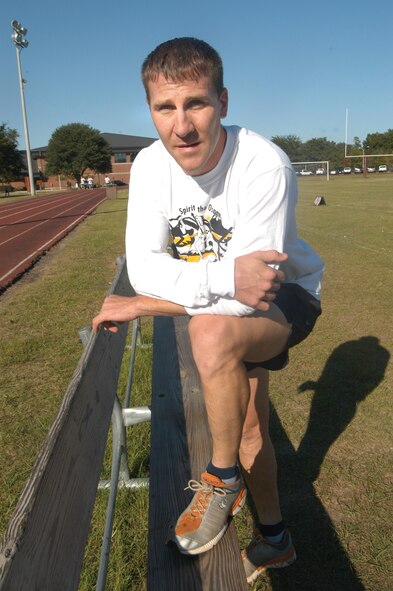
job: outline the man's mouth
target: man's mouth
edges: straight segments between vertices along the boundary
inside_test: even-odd
[[[200,143],[198,140],[197,142],[189,143],[179,144],[175,147],[182,149],[192,148],[196,147],[200,145]]]

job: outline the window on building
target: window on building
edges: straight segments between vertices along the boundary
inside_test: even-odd
[[[130,154],[130,159],[132,163],[135,159],[138,153],[138,151],[132,151]]]
[[[124,163],[127,161],[125,152],[114,153],[114,162],[117,163]]]

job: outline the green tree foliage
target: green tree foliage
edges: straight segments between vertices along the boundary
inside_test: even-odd
[[[97,129],[95,129],[88,125],[80,123],[71,123],[60,127],[55,130],[50,139],[46,155],[47,159],[47,164],[45,172],[47,175],[56,174],[62,174],[68,177],[73,177],[79,184],[81,178],[88,169],[99,173],[103,173],[111,171],[111,163],[110,158],[111,152],[108,144]]]
[[[393,129],[383,133],[369,134],[363,143],[359,137],[355,137],[352,144],[347,145],[347,153],[353,156],[359,154],[359,159],[345,159],[345,146],[344,142],[337,143],[329,140],[325,137],[313,138],[303,143],[297,135],[274,136],[270,139],[285,151],[292,163],[301,162],[306,162],[329,161],[330,169],[341,168],[344,166],[362,166],[363,162],[363,147],[366,154],[375,153],[393,153]],[[390,159],[372,159],[374,165],[385,164],[393,164],[393,157]]]
[[[364,146],[366,154],[393,154],[393,129],[389,129],[383,133],[372,133],[368,134],[364,142]],[[387,158],[379,158],[377,157],[373,159],[373,165],[386,164],[392,165],[393,161],[393,157]]]
[[[333,160],[336,156],[336,148],[337,144],[335,142],[327,140],[327,137],[322,137],[318,138],[313,138],[309,140],[303,144],[303,157],[305,161],[312,161]]]
[[[294,135],[288,135],[284,136],[274,136],[270,139],[283,150],[288,156],[291,162],[303,161],[302,150],[303,145],[301,140],[298,136]]]
[[[23,166],[22,156],[17,147],[18,139],[18,134],[16,130],[10,128],[4,123],[0,125],[0,181],[7,182],[14,180],[20,176]]]

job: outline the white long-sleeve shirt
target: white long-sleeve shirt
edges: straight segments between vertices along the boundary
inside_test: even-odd
[[[186,174],[167,151],[160,140],[140,152],[132,166],[126,237],[127,264],[130,281],[137,293],[168,300],[185,306],[190,315],[204,313],[234,315],[247,315],[255,310],[234,299],[234,262],[236,257],[255,251],[275,249],[288,254],[288,260],[280,266],[286,277],[286,282],[297,283],[319,299],[324,263],[308,244],[297,237],[295,213],[297,198],[297,180],[288,158],[282,150],[265,138],[243,128],[226,126],[227,140],[221,159],[213,170],[201,176],[193,177]],[[169,243],[178,258],[174,258],[168,250]]]

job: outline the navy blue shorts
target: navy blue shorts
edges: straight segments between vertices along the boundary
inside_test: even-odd
[[[297,284],[289,283],[284,283],[281,286],[274,300],[274,304],[282,311],[285,316],[288,323],[292,325],[292,329],[288,341],[286,349],[281,353],[275,357],[264,362],[250,362],[244,361],[247,371],[260,367],[274,371],[279,370],[287,365],[289,358],[288,352],[290,348],[296,345],[302,341],[310,334],[313,329],[317,319],[322,312],[320,302],[308,292]]]

